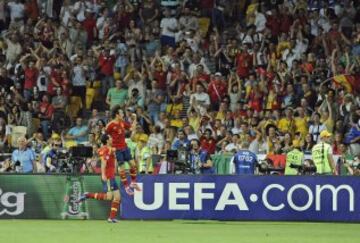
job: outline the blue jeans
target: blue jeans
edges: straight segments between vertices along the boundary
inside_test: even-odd
[[[45,139],[48,139],[50,134],[49,135],[50,131],[50,121],[48,120],[42,120],[40,123],[41,129]]]
[[[212,23],[213,27],[218,27],[216,28],[220,31],[218,32],[222,32],[222,31],[225,26],[225,20],[223,12],[216,8],[214,8],[212,12]]]
[[[110,88],[114,87],[114,80],[113,76],[107,76],[102,79],[101,87],[102,95],[106,96],[108,91]]]

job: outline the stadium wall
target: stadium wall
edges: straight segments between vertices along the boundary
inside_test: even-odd
[[[288,221],[327,221],[360,222],[360,179],[356,177],[339,177],[325,176],[321,177],[307,176],[213,176],[160,175],[156,176],[139,176],[139,184],[143,190],[135,193],[133,199],[122,192],[123,200],[121,211],[121,218],[130,219],[203,219],[226,220],[265,220]],[[0,219],[10,218],[31,219],[107,219],[109,208],[109,202],[89,200],[79,205],[73,202],[85,191],[97,192],[102,190],[99,176],[34,175],[4,175],[0,176]]]

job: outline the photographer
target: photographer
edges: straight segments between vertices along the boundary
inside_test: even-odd
[[[23,173],[29,173],[34,172],[36,171],[35,158],[35,153],[32,149],[27,147],[27,141],[25,137],[19,137],[17,141],[18,149],[14,150],[11,157],[12,163],[12,164],[16,166],[17,168],[16,172]]]
[[[188,158],[188,163],[190,166],[194,174],[214,174],[215,172],[214,168],[213,167],[213,163],[207,151],[203,150],[201,150],[200,145],[200,141],[196,139],[192,139],[190,145],[190,150]]]
[[[301,150],[300,152],[300,143],[298,140],[294,140],[293,143],[293,149],[287,153],[286,160],[285,175],[298,175],[303,164],[304,154]]]

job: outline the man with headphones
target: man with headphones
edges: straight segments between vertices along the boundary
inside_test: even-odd
[[[188,162],[194,174],[214,174],[215,172],[214,168],[213,167],[213,163],[208,152],[205,150],[201,150],[200,145],[200,141],[196,139],[192,139],[190,145],[190,150],[188,158]]]
[[[326,130],[325,130],[320,133],[320,142],[315,145],[312,149],[312,158],[316,167],[317,173],[317,174],[324,175],[338,175],[338,173],[336,169],[336,165],[334,160],[333,157],[331,145],[330,144],[329,145],[332,134]]]

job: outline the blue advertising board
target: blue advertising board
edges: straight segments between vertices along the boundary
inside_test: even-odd
[[[124,195],[122,207],[122,217],[128,219],[205,219],[228,220],[265,220],[288,221],[343,221],[360,222],[360,177],[340,177],[324,176],[320,177],[284,176],[213,176],[159,175],[157,176],[139,176],[138,181],[143,191],[135,192],[134,198]]]

